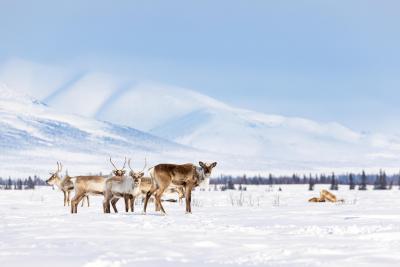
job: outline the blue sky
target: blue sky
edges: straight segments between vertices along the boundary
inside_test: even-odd
[[[237,106],[269,113],[305,117],[321,121],[337,121],[357,130],[364,130],[400,132],[397,123],[400,112],[400,106],[397,102],[400,96],[400,28],[400,1],[190,1],[35,1],[1,0],[0,5],[0,62],[16,58],[47,64],[75,66],[80,69],[102,71],[127,75],[138,81],[148,80],[191,88]]]

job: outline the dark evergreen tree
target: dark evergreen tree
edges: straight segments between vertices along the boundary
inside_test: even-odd
[[[271,188],[273,184],[273,181],[272,174],[269,174],[268,183]]]
[[[243,176],[243,177],[242,181],[243,179],[242,183],[244,184],[247,184],[247,177],[245,173]]]
[[[383,190],[387,190],[387,177],[385,172],[383,171],[381,175],[380,184],[380,189]]]
[[[335,175],[336,174],[332,173],[331,180],[331,184],[330,189],[333,190],[338,190],[338,182],[336,180]]]
[[[11,190],[12,188],[13,183],[10,177],[9,177],[7,185],[7,188],[5,189]]]
[[[363,169],[361,176],[361,182],[359,186],[359,190],[367,190],[367,177],[364,170]]]
[[[379,175],[378,175],[374,184],[374,189],[377,190],[386,190],[387,188],[387,184],[386,173],[384,171],[380,170]]]
[[[235,190],[235,187],[233,182],[231,177],[230,179],[229,177],[227,185],[227,189],[231,190]]]
[[[380,181],[380,175],[377,175],[374,183],[374,190],[375,190],[379,189]]]
[[[314,185],[315,185],[314,181],[310,176],[309,183],[309,191],[313,191],[314,189]]]
[[[350,173],[349,178],[349,188],[350,190],[354,190],[355,188],[355,184],[354,177],[352,173]]]
[[[18,190],[22,190],[23,188],[23,183],[21,179],[18,179],[17,182],[17,188]]]
[[[29,176],[27,181],[26,188],[27,189],[34,189],[35,187],[35,185],[31,177]]]

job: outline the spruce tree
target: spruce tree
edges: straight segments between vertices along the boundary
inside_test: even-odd
[[[29,176],[27,183],[27,189],[34,189],[35,186],[33,181],[31,177]]]
[[[374,189],[377,190],[386,190],[387,188],[387,184],[386,173],[384,171],[380,170],[379,175],[378,175],[374,185]]]
[[[309,191],[313,191],[314,189],[314,185],[315,185],[314,181],[310,176],[309,183]]]
[[[333,190],[338,190],[338,186],[336,182],[335,175],[336,174],[332,173],[331,180],[331,184],[330,189]]]
[[[361,184],[359,186],[359,190],[367,190],[367,178],[364,170],[363,169],[361,176]]]
[[[352,173],[350,173],[349,178],[349,188],[350,190],[354,190],[355,188],[355,186],[354,177]]]
[[[383,170],[381,177],[380,184],[380,189],[383,190],[387,190],[387,179],[386,174]]]
[[[379,189],[380,183],[380,175],[381,174],[377,175],[374,183],[374,190],[375,190]]]
[[[12,188],[12,184],[13,184],[11,179],[9,176],[7,187],[6,189],[11,190]]]
[[[228,181],[227,185],[227,189],[231,190],[235,190],[235,188],[232,178],[229,178]]]

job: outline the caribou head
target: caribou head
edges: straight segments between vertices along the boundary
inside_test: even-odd
[[[141,171],[135,172],[132,168],[130,163],[131,161],[131,159],[128,160],[128,165],[130,169],[129,175],[133,178],[134,182],[135,185],[139,185],[141,181],[141,179],[144,175],[144,170],[145,170],[147,165],[147,161],[145,157],[145,162],[144,167]]]
[[[62,170],[62,165],[60,161],[60,164],[57,160],[57,170],[54,172],[50,172],[50,178],[46,180],[46,182],[48,185],[52,185],[56,184],[57,180],[60,180],[59,174]]]
[[[205,163],[201,161],[199,161],[199,164],[203,171],[205,178],[209,178],[211,174],[212,170],[217,164],[217,162],[209,163]]]
[[[122,168],[120,169],[118,169],[112,161],[111,156],[110,158],[110,162],[114,168],[115,169],[111,172],[116,176],[124,176],[126,172],[125,169],[126,162],[126,158],[125,156],[125,160]]]

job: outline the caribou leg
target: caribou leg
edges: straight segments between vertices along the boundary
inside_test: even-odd
[[[112,198],[111,200],[111,204],[115,213],[119,213],[118,212],[116,205],[117,201],[118,203],[119,198]]]

